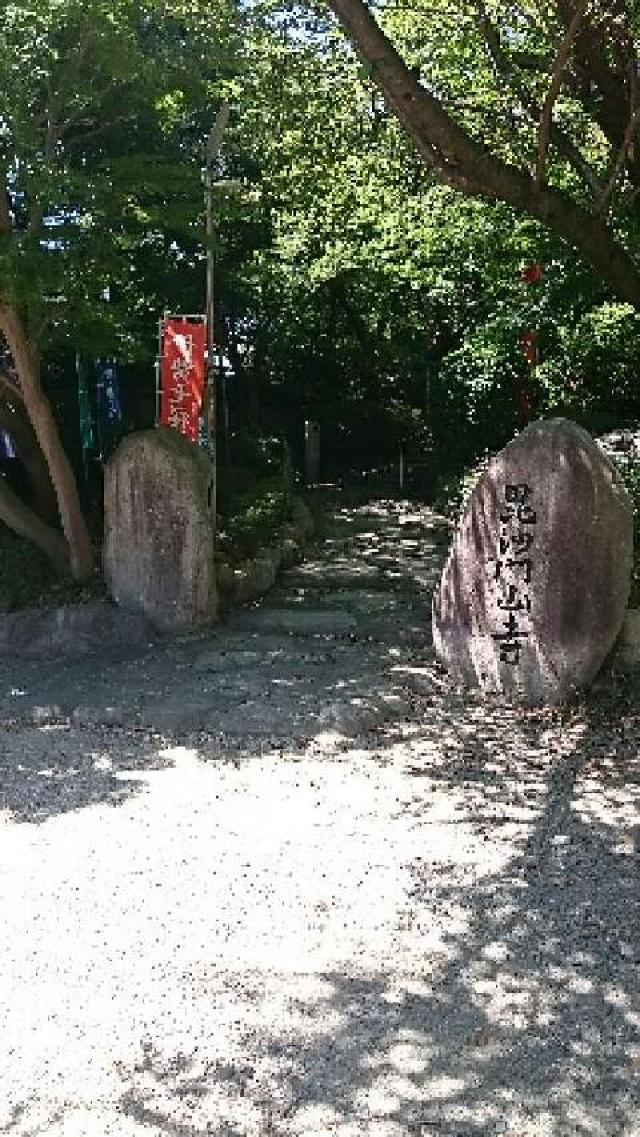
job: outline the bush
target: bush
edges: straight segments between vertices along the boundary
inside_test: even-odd
[[[240,560],[255,556],[260,546],[267,544],[273,539],[274,535],[287,519],[291,506],[291,497],[280,478],[269,478],[259,483],[234,514],[223,521],[223,527],[219,534],[218,543],[219,548],[230,556],[232,560]]]
[[[295,484],[294,474],[287,445],[278,438],[253,439],[246,435],[235,438],[245,462],[252,461],[254,470],[261,469],[263,474],[250,489],[229,496],[224,516],[220,518],[220,531],[218,537],[218,548],[234,561],[245,559],[254,556],[260,546],[269,543],[288,517],[292,506]]]

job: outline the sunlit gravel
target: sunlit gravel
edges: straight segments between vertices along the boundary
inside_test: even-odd
[[[411,711],[351,733],[316,721],[307,738],[279,732],[228,736],[195,730],[173,738],[122,728],[19,725],[4,729],[0,829],[0,1133],[20,1137],[204,1137],[366,1137],[574,1137],[637,1137],[640,1133],[640,934],[638,721],[633,709],[593,719],[587,711],[521,714],[461,696],[433,670],[422,691],[413,689]],[[429,649],[408,648],[391,631],[382,639],[387,669],[433,667]],[[375,512],[382,557],[397,543],[398,506]],[[340,541],[361,541],[362,515],[343,516]],[[429,518],[422,516],[414,538],[429,545]],[[317,564],[330,564],[330,542]]]

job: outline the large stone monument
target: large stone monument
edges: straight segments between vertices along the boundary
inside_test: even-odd
[[[111,595],[123,607],[141,611],[159,628],[169,630],[187,629],[212,623],[217,613],[217,600],[214,546],[213,482],[210,460],[198,447],[172,429],[163,427],[127,436],[105,468],[105,512],[104,571]]]
[[[568,420],[557,419],[532,423],[493,459],[475,488],[458,526],[434,601],[432,625],[436,654],[451,672],[466,683],[528,704],[560,702],[593,680],[619,634],[628,601],[633,550],[632,506],[613,464],[584,430]]]

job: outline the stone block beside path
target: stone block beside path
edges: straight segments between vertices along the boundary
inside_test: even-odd
[[[217,615],[216,568],[214,558],[213,484],[210,460],[198,447],[168,427],[128,435],[111,458],[105,470],[105,519],[104,572],[111,595],[122,607],[143,612],[156,627],[165,630],[185,630],[210,624]]]
[[[632,505],[613,464],[584,430],[568,420],[557,419],[532,423],[494,458],[477,484],[455,534],[433,606],[433,639],[438,657],[462,682],[529,704],[560,702],[591,683],[616,641],[624,619],[629,593],[633,551]]]

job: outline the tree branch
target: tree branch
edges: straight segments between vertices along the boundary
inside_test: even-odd
[[[95,137],[106,132],[116,126],[128,121],[132,121],[134,116],[130,114],[123,114],[117,116],[108,122],[97,126],[92,126],[68,139],[67,146],[72,146],[86,141],[87,139]],[[64,134],[72,126],[80,127],[82,125],[81,121],[72,119],[65,122],[62,129]]]
[[[588,84],[596,88],[598,97],[594,99],[590,112],[617,153],[622,144],[629,119],[630,95],[628,65],[617,70],[611,63],[611,55],[607,53],[602,29],[594,25],[589,15],[585,15],[575,39],[573,58],[577,81],[583,85]],[[629,27],[627,6],[615,4],[615,0],[610,0],[604,18],[609,19],[614,14],[623,21],[622,30],[624,39],[633,56],[628,60],[629,66],[638,62],[633,54],[633,39]],[[567,29],[576,11],[576,0],[555,0],[559,16]],[[629,177],[634,185],[640,185],[640,163],[636,160],[628,164]]]
[[[536,181],[540,186],[544,180],[552,120],[553,108],[561,89],[565,71],[569,63],[574,39],[585,15],[589,0],[581,0],[572,16],[568,27],[558,48],[553,66],[550,85],[541,110],[538,140],[538,153],[536,167]]]
[[[0,372],[0,381],[4,380],[6,385],[0,392],[0,428],[7,431],[16,445],[19,457],[26,471],[31,487],[34,508],[42,520],[53,526],[57,525],[59,518],[56,498],[46,462],[28,417],[25,405],[16,386],[7,375]]]
[[[596,203],[595,212],[599,215],[604,215],[607,210],[619,176],[624,164],[629,150],[632,145],[640,123],[640,105],[638,105],[633,112],[630,119],[620,148],[618,152],[612,173]]]
[[[525,84],[520,81],[512,65],[511,59],[502,48],[497,30],[489,19],[483,0],[477,0],[476,6],[481,30],[490,55],[497,70],[506,80],[523,107],[534,121],[539,122],[541,117],[541,108]],[[600,178],[568,136],[551,120],[550,127],[550,139],[564,157],[589,187],[596,198],[601,192],[603,188]]]
[[[45,522],[19,498],[9,486],[4,478],[0,478],[0,519],[19,535],[33,541],[47,556],[61,575],[67,575],[69,571],[69,546],[62,533]]]
[[[410,71],[395,48],[376,22],[363,0],[329,0],[330,6],[339,19],[359,56],[372,70],[374,78],[387,100],[423,155],[428,154],[431,163],[436,162],[442,174],[451,184],[467,193],[505,202],[535,217],[580,250],[620,297],[640,308],[640,274],[633,260],[601,220],[593,217],[566,193],[546,185],[538,185],[532,176],[499,158],[469,134],[449,116],[437,98],[421,85]]]

